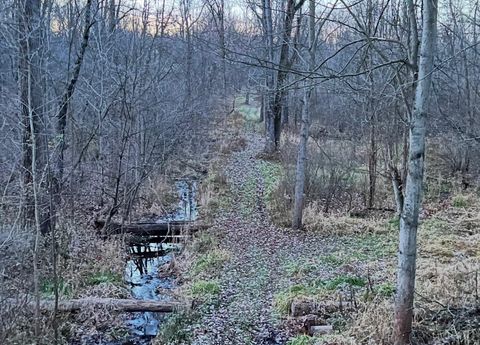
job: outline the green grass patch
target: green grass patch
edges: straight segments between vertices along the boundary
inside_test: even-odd
[[[380,295],[386,297],[391,297],[395,294],[396,290],[395,286],[393,284],[389,283],[383,283],[374,287],[374,290],[377,295]]]
[[[200,280],[193,282],[190,288],[190,293],[192,297],[203,299],[210,299],[218,295],[221,289],[218,281],[214,280]]]
[[[213,249],[217,247],[218,243],[217,239],[211,234],[203,232],[200,232],[195,238],[192,244],[192,250],[196,253],[204,254]]]
[[[332,291],[345,286],[356,287],[363,287],[367,284],[366,280],[360,277],[348,275],[341,275],[336,277],[329,280],[321,280],[317,282],[317,285],[323,287],[327,290]]]
[[[314,284],[309,285],[297,284],[299,285],[294,285],[287,289],[278,293],[274,297],[274,306],[276,311],[281,315],[288,315],[290,311],[292,303],[296,298],[306,297],[307,298],[316,298],[324,294],[325,290],[322,286],[318,286]]]
[[[468,207],[470,203],[467,197],[463,195],[456,195],[452,200],[452,206],[458,208],[464,208]]]
[[[259,162],[259,168],[263,177],[265,185],[265,193],[266,199],[270,197],[278,185],[283,175],[283,168],[280,163],[263,160]]]
[[[317,258],[299,258],[294,260],[290,259],[283,264],[283,270],[288,276],[298,278],[302,278],[310,276],[315,276],[315,271],[318,271],[322,266],[326,264],[326,261],[331,260],[332,262],[335,260],[332,255],[332,258],[321,257]]]
[[[311,337],[307,335],[298,335],[293,338],[290,339],[287,343],[287,345],[314,345],[315,343],[315,338]]]
[[[334,291],[341,288],[347,287],[353,287],[360,288],[365,287],[367,283],[366,280],[360,277],[348,275],[341,275],[328,280],[318,280],[310,284],[300,284],[294,285],[287,289],[278,293],[274,297],[274,306],[276,311],[281,315],[288,315],[290,311],[292,303],[295,299],[304,298],[318,300],[324,299]]]
[[[318,268],[318,264],[317,264],[313,262],[307,262],[309,261],[305,262],[291,262],[287,263],[284,267],[286,272],[289,276],[302,277],[308,275],[308,274],[313,272]]]
[[[89,285],[97,285],[102,283],[121,284],[122,280],[122,279],[121,275],[109,271],[105,271],[103,272],[96,272],[88,276],[86,280],[86,284]]]
[[[53,298],[55,295],[55,285],[53,279],[47,279],[41,283],[40,293],[46,298]],[[62,296],[71,297],[73,294],[73,290],[72,286],[65,282],[63,279],[59,278],[57,282],[58,292],[59,295]]]
[[[343,249],[344,253],[353,259],[360,261],[375,261],[381,259],[390,259],[396,256],[398,244],[397,234],[393,232],[383,234],[371,234],[361,235],[353,237],[349,237],[343,240]]]
[[[434,218],[426,219],[421,225],[422,229],[425,230],[426,233],[431,234],[448,234],[450,231],[450,227],[448,222],[444,220],[433,217]]]
[[[333,268],[335,268],[339,267],[344,264],[345,264],[345,260],[339,256],[338,255],[336,256],[332,254],[328,254],[330,255],[321,256],[319,260],[320,262]]]
[[[388,221],[387,226],[389,228],[393,230],[399,230],[400,228],[400,218],[399,216],[395,216]]]
[[[247,121],[259,121],[260,119],[260,107],[257,106],[253,104],[247,104],[243,103],[237,107],[237,111],[240,112]]]
[[[192,333],[189,328],[195,322],[198,317],[198,315],[190,311],[186,311],[182,312],[177,312],[170,315],[167,319],[162,325],[158,335],[154,342],[155,345],[169,345],[190,343]]]
[[[214,249],[199,256],[193,267],[193,274],[198,275],[204,273],[208,273],[214,270],[220,269],[226,261],[230,258],[230,254],[226,251],[221,249]]]

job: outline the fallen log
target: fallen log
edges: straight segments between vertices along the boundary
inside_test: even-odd
[[[122,299],[106,298],[91,298],[87,298],[64,300],[60,300],[58,304],[58,310],[62,312],[75,312],[86,309],[105,308],[113,311],[124,312],[172,312],[186,306],[178,302],[170,302],[151,300]],[[42,300],[40,303],[40,309],[48,311],[53,311],[55,306],[54,300]],[[35,301],[30,300],[23,302],[31,308],[35,308]],[[11,299],[9,303],[14,304],[22,303],[22,300],[15,300]]]
[[[342,303],[334,301],[318,301],[314,299],[301,298],[293,300],[290,307],[290,315],[293,317],[299,317],[309,315],[318,315],[323,316],[331,314],[338,311],[349,311],[354,309],[351,303]]]
[[[128,224],[110,223],[104,233],[108,235],[121,234],[131,234],[139,236],[177,236],[201,230],[208,228],[209,226],[189,221],[174,221],[166,223],[138,223]],[[101,231],[105,226],[105,220],[95,220],[95,227]]]

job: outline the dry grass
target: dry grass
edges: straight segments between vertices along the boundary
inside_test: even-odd
[[[59,255],[58,260],[58,281],[59,295],[61,299],[92,296],[101,297],[126,297],[130,295],[124,287],[122,281],[124,269],[124,252],[121,242],[113,240],[107,241],[99,240],[94,233],[86,228],[78,228],[64,223],[57,239]],[[12,309],[11,305],[1,302],[4,298],[18,298],[22,300],[28,295],[33,299],[33,275],[31,263],[31,236],[22,237],[18,232],[3,250],[0,260],[0,265],[3,269],[0,291],[0,337],[7,340],[1,344],[28,344],[33,342],[33,309],[17,305]],[[120,317],[112,314],[107,310],[97,310],[83,310],[79,313],[71,315],[63,313],[58,319],[60,343],[66,343],[68,339],[73,339],[82,336],[110,333],[104,329],[110,329],[115,332],[120,330],[122,325]],[[41,269],[40,290],[42,299],[49,299],[54,297],[54,286],[52,273],[50,240],[46,239],[41,252]],[[41,321],[41,343],[48,344],[53,343],[53,316],[49,313],[43,313]]]
[[[377,298],[371,302],[363,304],[358,311],[352,318],[351,324],[345,335],[355,338],[357,344],[365,344],[386,345],[393,344],[393,305],[391,300],[385,300],[381,298]]]
[[[228,197],[228,186],[226,176],[223,171],[222,166],[224,163],[224,159],[216,158],[209,166],[207,177],[201,181],[198,193],[198,198],[200,209],[200,218],[208,223],[213,222],[219,209],[227,207],[230,201]]]
[[[240,136],[233,137],[235,138],[223,140],[220,145],[220,152],[225,155],[228,155],[234,152],[237,152],[243,150],[246,146],[246,140],[245,138]]]
[[[370,219],[354,218],[344,215],[339,214],[331,215],[325,215],[322,211],[322,207],[317,203],[312,202],[305,207],[304,214],[304,225],[307,230],[319,232],[327,236],[336,236],[375,234],[380,234],[388,232],[389,230],[385,225],[385,219]]]
[[[171,209],[175,207],[178,200],[178,193],[175,188],[175,184],[164,175],[158,175],[153,177],[148,177],[147,181],[142,188],[142,196],[140,200],[142,211],[148,214],[157,215],[168,213]]]
[[[475,196],[458,194],[442,205],[436,205],[438,210],[423,220],[419,230],[419,244],[414,331],[414,336],[419,343],[432,344],[480,344],[480,334],[474,330],[480,326],[479,292],[480,254],[480,237],[478,231],[480,227],[480,204]],[[385,301],[376,308],[366,310],[355,317],[349,332],[361,336],[361,330],[366,330],[374,344],[391,344],[391,325],[392,305],[391,301]],[[359,338],[360,343],[368,344],[367,337]]]
[[[480,277],[480,202],[475,194],[454,194],[448,200],[440,202],[430,202],[424,207],[419,233],[419,238],[414,329],[414,340],[420,344],[454,344],[471,345],[480,343]],[[332,340],[327,337],[311,338],[309,344],[392,344],[393,306],[392,294],[395,284],[395,269],[396,259],[395,252],[398,223],[384,218],[368,219],[353,218],[341,215],[324,216],[316,204],[310,204],[305,211],[305,222],[307,230],[320,232],[328,237],[337,236],[340,243],[330,256],[335,259],[336,274],[340,274],[343,267],[347,267],[369,281],[368,285],[357,292],[356,297],[357,308],[354,312],[341,315],[344,325],[336,328],[341,332]],[[322,289],[322,300],[338,300],[338,290],[327,295]],[[333,315],[320,315],[320,317],[329,319]],[[318,291],[312,291],[313,297],[318,296]]]

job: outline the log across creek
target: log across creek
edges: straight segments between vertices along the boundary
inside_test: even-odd
[[[178,236],[194,232],[208,228],[210,226],[190,221],[170,221],[172,222],[156,223],[133,223],[129,224],[109,223],[105,232],[107,235],[124,234],[131,234],[137,236]],[[100,230],[105,227],[105,220],[96,220],[95,223],[96,228]]]

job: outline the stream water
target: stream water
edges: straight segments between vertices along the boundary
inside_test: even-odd
[[[128,248],[129,258],[126,265],[125,278],[126,283],[131,287],[131,293],[134,298],[142,300],[160,300],[167,301],[171,298],[168,291],[175,287],[175,277],[159,275],[159,268],[171,262],[174,253],[181,248],[181,244],[169,243],[165,241],[161,243],[145,243],[132,245]],[[152,339],[156,336],[160,325],[168,315],[162,313],[140,312],[128,314],[126,321],[130,336],[120,344],[142,345],[150,344]],[[182,221],[195,220],[197,216],[196,191],[197,187],[196,181],[186,180],[179,180],[175,183],[179,196],[179,202],[175,211],[165,216],[156,219],[157,223],[173,221]]]

